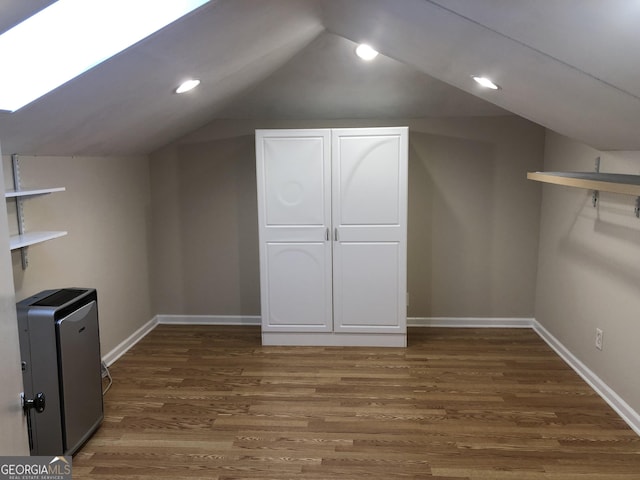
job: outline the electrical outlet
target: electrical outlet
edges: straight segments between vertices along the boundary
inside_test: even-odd
[[[600,328],[596,328],[596,330],[595,345],[597,349],[602,350],[603,348],[603,332]]]

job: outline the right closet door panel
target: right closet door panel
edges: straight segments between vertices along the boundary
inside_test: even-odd
[[[334,259],[335,270],[334,275],[334,302],[335,330],[345,332],[360,332],[367,333],[394,332],[401,327],[403,321],[399,314],[400,303],[398,281],[399,246],[397,242],[341,242],[336,248]]]
[[[332,134],[332,211],[334,243],[333,259],[334,331],[345,332],[380,333],[403,333],[406,329],[406,279],[407,137],[405,128],[366,129],[333,129]]]

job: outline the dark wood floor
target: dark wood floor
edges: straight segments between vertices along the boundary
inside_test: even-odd
[[[101,428],[73,459],[74,479],[318,479],[344,479],[593,480],[640,479],[640,438],[530,329],[413,329],[406,349],[376,348],[261,347],[259,329],[252,327],[175,326],[160,325],[111,367],[114,383],[105,398],[105,420]]]

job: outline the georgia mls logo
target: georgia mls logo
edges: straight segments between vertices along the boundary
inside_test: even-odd
[[[52,457],[47,457],[36,456],[32,457],[3,457],[0,469],[0,480],[64,480],[71,479],[72,468],[71,461],[71,457],[58,456]]]
[[[49,471],[46,473],[50,474],[66,475],[71,473],[71,466],[68,460],[64,457],[55,456],[49,463]]]

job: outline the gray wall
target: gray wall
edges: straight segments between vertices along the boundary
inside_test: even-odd
[[[252,136],[247,135],[234,138],[168,148],[153,156],[151,167],[153,221],[152,226],[153,243],[152,248],[152,287],[154,312],[161,314],[208,315],[260,315],[257,237],[257,209],[255,189],[255,156]]]
[[[533,317],[538,241],[540,189],[526,178],[527,170],[540,170],[543,156],[544,129],[514,116],[486,118],[367,121],[278,122],[218,121],[151,156],[153,263],[152,287],[154,311],[161,314],[222,315],[260,315],[257,212],[254,139],[254,128],[296,128],[385,125],[410,125],[408,255],[409,317]]]
[[[540,247],[535,315],[538,321],[631,406],[636,412],[640,412],[640,384],[637,377],[640,366],[637,343],[640,336],[640,222],[634,215],[635,197],[601,192],[598,209],[591,206],[591,191],[544,184],[540,234]],[[546,132],[545,170],[593,171],[595,158],[601,156],[601,171],[640,175],[640,152],[600,152],[552,132]],[[603,351],[597,350],[594,345],[596,327],[604,331]]]
[[[640,385],[634,375],[640,368],[635,339],[639,338],[640,284],[640,223],[633,214],[634,197],[602,193],[598,210],[591,207],[589,191],[525,181],[526,171],[545,170],[592,170],[595,157],[602,156],[602,171],[640,174],[640,152],[600,152],[549,131],[523,120],[510,116],[493,118],[312,122],[216,122],[151,156],[127,158],[21,157],[24,186],[67,186],[67,192],[25,201],[28,229],[68,229],[69,236],[29,248],[31,267],[22,272],[18,253],[12,255],[16,297],[9,277],[2,280],[2,361],[17,353],[17,339],[12,338],[13,302],[43,289],[61,286],[97,286],[100,298],[103,354],[110,350],[156,314],[253,315],[260,314],[253,130],[257,128],[298,128],[393,124],[410,126],[409,193],[409,316],[416,317],[534,317],[636,410],[640,412]],[[22,427],[12,392],[0,402],[1,420],[20,435]],[[3,367],[2,384],[19,388],[20,374]],[[595,327],[604,329],[604,351],[594,349]],[[1,445],[0,453],[21,452],[21,441]],[[15,213],[9,208],[9,227],[15,231]]]
[[[98,293],[102,354],[108,353],[154,315],[150,307],[148,253],[150,213],[149,209],[150,195],[148,159],[144,157],[37,157],[20,156],[20,166],[23,188],[48,187],[66,187],[66,191],[25,200],[24,205],[27,230],[67,230],[67,236],[29,247],[29,267],[22,271],[19,251],[12,252],[13,274],[17,301],[43,290],[62,287],[95,287]],[[9,201],[9,227],[13,235],[17,230],[15,210]],[[9,185],[10,160],[4,157],[5,185]]]

